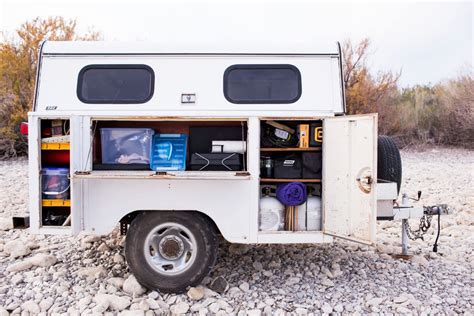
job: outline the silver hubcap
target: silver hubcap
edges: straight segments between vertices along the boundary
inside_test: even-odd
[[[159,273],[167,275],[174,275],[182,273],[188,269],[193,263],[196,256],[197,246],[195,238],[188,228],[180,224],[171,222],[167,222],[159,225],[152,230],[148,235],[145,242],[145,246],[144,250],[146,259],[149,265]]]

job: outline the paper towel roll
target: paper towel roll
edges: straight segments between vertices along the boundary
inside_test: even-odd
[[[215,153],[237,153],[244,154],[246,151],[246,142],[244,141],[212,141],[212,152]]]

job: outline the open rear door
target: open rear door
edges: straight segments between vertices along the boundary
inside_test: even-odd
[[[375,243],[376,217],[376,199],[374,181],[376,184],[377,174],[377,114],[369,114],[328,118],[324,120],[323,135],[323,228],[325,234],[367,244]]]

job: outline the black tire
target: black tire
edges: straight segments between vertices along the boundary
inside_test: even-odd
[[[130,226],[126,237],[125,250],[126,259],[131,270],[139,283],[151,290],[159,290],[163,292],[168,292],[181,293],[189,286],[194,286],[199,284],[205,276],[207,276],[213,267],[217,259],[218,241],[218,237],[213,225],[203,216],[195,212],[187,212],[183,211],[171,212],[151,211],[153,212],[142,212],[134,219]],[[174,223],[183,226],[191,233],[196,246],[194,259],[184,271],[174,275],[166,274],[169,272],[160,272],[156,269],[162,268],[150,263],[150,258],[146,253],[147,250],[151,256],[156,254],[153,246],[145,250],[145,243],[148,241],[147,236],[155,234],[155,228]],[[172,236],[184,237],[178,234]]]
[[[382,135],[378,137],[378,182],[393,182],[397,183],[397,190],[398,194],[400,191],[402,176],[402,166],[400,154],[399,150],[393,139],[388,136]]]

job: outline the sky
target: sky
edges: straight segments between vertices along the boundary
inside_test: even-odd
[[[37,17],[60,16],[77,20],[79,33],[92,29],[101,32],[104,40],[113,41],[150,41],[164,43],[175,41],[185,41],[191,43],[208,43],[214,47],[233,41],[244,45],[253,41],[282,42],[292,46],[302,42],[329,43],[349,39],[356,43],[365,37],[371,40],[369,64],[373,73],[384,70],[401,71],[400,85],[431,84],[454,77],[472,70],[474,49],[473,35],[474,23],[473,18],[474,2],[411,2],[403,1],[351,2],[282,1],[248,0],[234,1],[189,1],[183,0],[165,1],[85,0],[81,1],[23,0],[0,0],[0,30],[8,36],[12,36],[15,30],[25,21]]]

